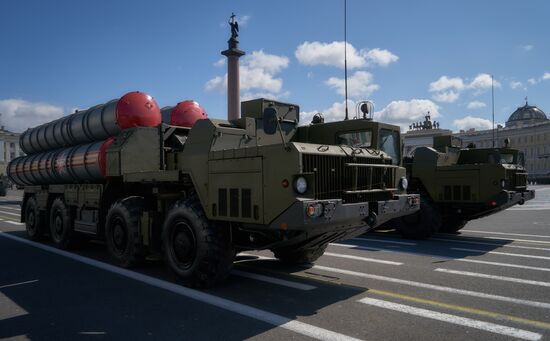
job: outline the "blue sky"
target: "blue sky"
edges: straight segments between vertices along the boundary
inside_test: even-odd
[[[304,121],[317,111],[323,111],[328,120],[343,117],[341,88],[343,76],[343,0],[257,1],[246,0],[160,1],[70,1],[8,0],[1,3],[0,38],[0,108],[2,124],[16,131],[56,118],[77,108],[85,108],[120,96],[128,91],[139,90],[151,94],[161,106],[173,105],[185,99],[194,99],[204,107],[211,117],[226,118],[226,98],[224,88],[225,67],[220,51],[225,49],[229,33],[227,18],[234,11],[240,20],[240,47],[248,53],[241,63],[241,95],[245,98],[265,96],[298,104],[304,113]],[[370,99],[376,103],[377,118],[404,126],[420,120],[429,109],[444,129],[486,128],[491,117],[490,74],[495,77],[495,114],[497,122],[503,122],[528,97],[530,102],[550,114],[550,26],[547,22],[550,5],[548,1],[374,1],[348,0],[348,61],[351,100]]]

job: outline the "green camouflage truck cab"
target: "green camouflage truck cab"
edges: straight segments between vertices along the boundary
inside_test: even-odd
[[[527,189],[527,173],[524,167],[523,153],[507,146],[503,148],[462,148],[460,139],[449,135],[434,137],[433,147],[419,147],[415,149],[413,157],[403,159],[409,181],[409,192],[422,194],[421,212],[395,221],[396,228],[404,236],[410,238],[426,238],[439,231],[452,233],[458,231],[470,220],[486,216],[534,198],[536,192]]]
[[[21,221],[25,223],[30,239],[39,240],[49,234],[56,247],[67,248],[77,246],[84,236],[105,239],[109,253],[117,264],[128,267],[138,264],[147,257],[162,255],[173,270],[190,286],[211,286],[223,280],[229,273],[236,251],[271,249],[278,259],[291,263],[312,262],[321,256],[329,243],[359,235],[391,219],[419,210],[418,194],[406,194],[404,185],[405,169],[399,166],[398,149],[379,151],[376,134],[371,146],[358,146],[344,140],[323,139],[322,125],[312,125],[298,128],[299,106],[260,99],[242,103],[242,118],[233,120],[200,119],[191,128],[164,124],[123,129],[107,141],[26,156],[10,165],[10,176],[17,183],[25,185]],[[32,148],[33,131],[27,144]],[[391,138],[399,141],[398,133]]]

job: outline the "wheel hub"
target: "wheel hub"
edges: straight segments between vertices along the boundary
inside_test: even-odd
[[[30,211],[27,216],[26,220],[27,222],[27,226],[29,231],[33,232],[36,230],[35,221],[35,216],[34,211]]]
[[[59,237],[63,232],[63,221],[62,219],[58,214],[55,218],[54,226],[55,232]]]
[[[114,244],[117,250],[120,251],[124,251],[125,249],[127,237],[126,230],[121,224],[117,223],[114,227],[113,232],[113,238]]]
[[[181,268],[189,268],[193,263],[195,259],[196,253],[196,239],[193,230],[191,226],[184,222],[176,223],[172,237],[173,253],[176,261]]]

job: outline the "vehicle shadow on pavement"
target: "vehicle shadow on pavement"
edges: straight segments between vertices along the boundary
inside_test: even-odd
[[[514,242],[514,240],[500,238],[496,239],[494,238],[488,239],[480,237],[463,236],[459,233],[449,234],[440,233],[435,235],[430,239],[421,240],[403,239],[396,231],[386,231],[384,232],[376,232],[364,234],[358,238],[338,242],[338,244],[343,245],[350,250],[358,250],[370,253],[382,252],[387,253],[404,254],[433,257],[439,258],[437,262],[441,262],[441,258],[449,260],[483,255],[489,252],[497,250],[506,245]]]
[[[240,340],[264,334],[275,328],[273,325],[241,315],[110,272],[93,267],[68,258],[4,238],[0,238],[0,249],[3,255],[0,262],[0,339],[22,336],[32,339],[70,339],[96,337],[114,339],[211,339]],[[312,316],[322,309],[360,294],[367,289],[328,283],[305,278],[289,278],[293,271],[302,271],[303,267],[290,267],[275,261],[261,259],[247,262],[246,267],[237,262],[235,269],[239,271],[248,271],[282,279],[311,285],[315,289],[306,291],[233,275],[217,287],[198,291],[265,311],[293,320],[301,316]],[[156,260],[134,271],[169,282],[178,283],[178,279]],[[107,263],[105,246],[99,243],[89,243],[82,249],[70,252]],[[3,233],[25,238],[24,231]]]

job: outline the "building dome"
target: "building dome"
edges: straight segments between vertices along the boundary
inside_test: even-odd
[[[513,112],[506,123],[506,127],[514,127],[519,125],[537,123],[541,122],[548,121],[545,113],[537,107],[529,105],[527,101],[526,101],[525,105],[517,108],[517,110]]]

